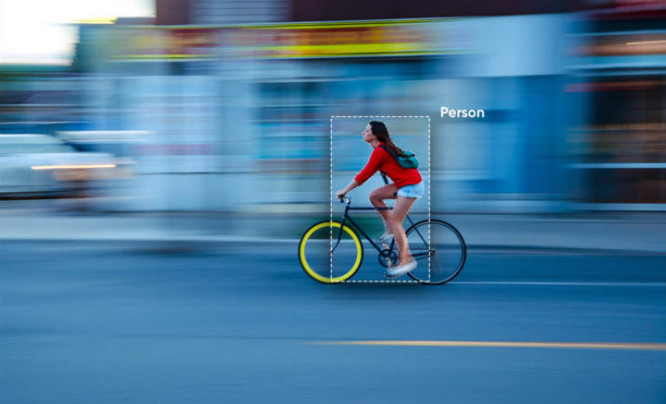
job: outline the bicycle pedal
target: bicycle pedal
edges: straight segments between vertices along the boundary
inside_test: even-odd
[[[384,279],[390,280],[398,278],[398,277],[402,275],[389,275],[388,272],[384,272],[383,275]]]

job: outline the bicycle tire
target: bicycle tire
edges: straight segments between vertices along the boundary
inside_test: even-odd
[[[299,260],[303,269],[307,275],[318,282],[328,284],[341,283],[352,277],[361,266],[363,258],[363,248],[358,234],[351,228],[347,226],[342,227],[341,222],[328,220],[313,224],[303,235],[299,243],[298,252]],[[331,247],[335,245],[340,231],[343,231],[340,242],[331,255]]]
[[[439,285],[449,282],[459,275],[465,264],[467,256],[467,249],[465,241],[461,234],[453,225],[438,219],[427,219],[418,222],[411,226],[406,233],[411,252],[420,265],[413,271],[408,273],[411,278],[420,283],[430,285]]]

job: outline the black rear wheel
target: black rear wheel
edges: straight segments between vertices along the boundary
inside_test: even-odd
[[[461,234],[455,227],[448,223],[437,219],[418,221],[406,231],[407,238],[413,257],[418,261],[418,267],[412,271],[408,273],[411,278],[423,284],[439,285],[451,281],[461,272],[466,260],[466,244]]]

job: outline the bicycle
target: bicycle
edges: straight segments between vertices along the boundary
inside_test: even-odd
[[[390,246],[377,244],[349,214],[349,210],[378,210],[392,208],[358,207],[351,207],[351,198],[347,197],[341,203],[345,203],[345,210],[341,221],[327,220],[316,223],[305,232],[300,241],[298,250],[299,260],[306,274],[315,280],[325,284],[343,283],[356,274],[361,266],[364,255],[363,246],[358,234],[359,231],[377,251],[380,265],[387,268],[397,263],[399,257],[395,240],[391,241]],[[467,247],[461,234],[453,225],[438,219],[427,219],[414,223],[407,214],[410,225],[406,232],[407,238],[413,258],[419,261],[419,266],[407,275],[420,284],[439,285],[449,282],[460,273],[465,263]]]

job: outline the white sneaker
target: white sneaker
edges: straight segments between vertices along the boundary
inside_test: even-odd
[[[390,246],[394,238],[393,234],[387,234],[385,233],[376,240],[378,244],[382,244],[383,245],[387,248]]]
[[[386,271],[387,275],[394,277],[396,277],[407,273],[413,270],[417,267],[417,261],[413,260],[409,262],[409,263],[390,268]]]

